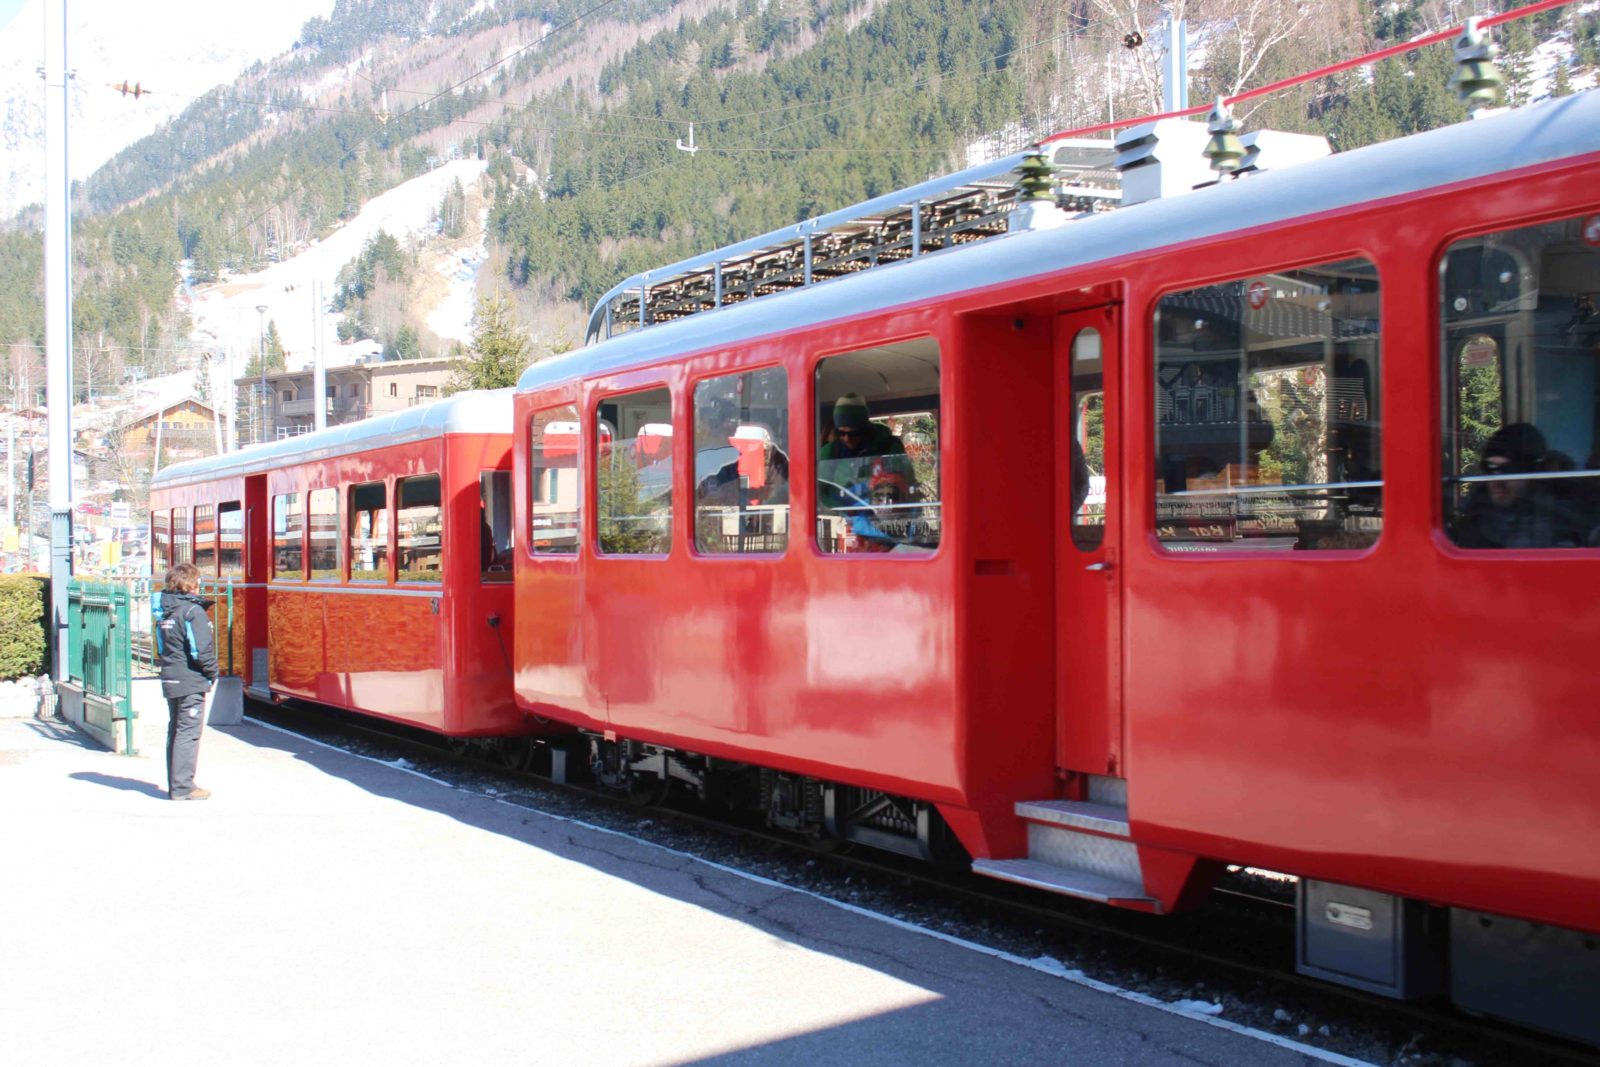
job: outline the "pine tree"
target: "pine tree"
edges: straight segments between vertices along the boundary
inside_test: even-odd
[[[479,298],[472,321],[473,335],[470,350],[453,368],[451,381],[446,386],[446,395],[465,390],[504,388],[515,385],[521,372],[531,361],[531,345],[517,320],[511,300],[500,288]]]

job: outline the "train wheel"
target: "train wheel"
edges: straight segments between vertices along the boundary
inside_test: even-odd
[[[452,755],[458,758],[465,757],[470,747],[470,743],[468,739],[456,737],[447,737],[446,740],[447,749]]]
[[[508,769],[516,771],[525,771],[531,766],[534,750],[533,738],[528,737],[501,738],[497,746],[500,759],[503,765]]]
[[[631,802],[640,806],[657,806],[666,800],[670,786],[670,781],[655,775],[635,773],[629,776],[626,787],[626,795]]]

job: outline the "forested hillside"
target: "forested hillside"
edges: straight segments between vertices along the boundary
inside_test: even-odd
[[[282,258],[348,220],[370,198],[454,152],[487,158],[492,185],[490,268],[523,307],[592,300],[626,275],[962,167],[974,141],[1012,149],[1061,128],[1148,112],[1157,105],[1154,0],[725,0],[473,3],[469,0],[340,0],[329,19],[312,19],[294,51],[196,103],[164,129],[113,159],[83,187],[74,234],[79,390],[114,387],[127,365],[154,370],[192,358],[179,300],[180,261],[198,284]],[[1440,1],[1189,0],[1194,100],[1232,92],[1446,26],[1455,8]],[[1324,133],[1342,150],[1464,117],[1447,84],[1454,66],[1448,47],[1436,46],[1309,84],[1240,110],[1248,125]],[[1510,24],[1500,35],[1512,103],[1592,84],[1600,52],[1600,14],[1569,7]],[[36,359],[43,332],[37,212],[0,231],[0,342],[14,342],[11,360]],[[693,122],[697,153],[679,150]],[[1148,38],[1139,49],[1123,46],[1134,29]]]

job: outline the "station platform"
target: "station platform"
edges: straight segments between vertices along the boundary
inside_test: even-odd
[[[198,780],[215,794],[203,803],[164,799],[164,714],[139,718],[139,756],[114,756],[59,721],[0,720],[0,1016],[6,1062],[17,1064],[709,1064],[1185,1064],[1351,1063],[1078,984],[1056,974],[613,832],[529,810],[313,743],[251,721],[205,731]]]

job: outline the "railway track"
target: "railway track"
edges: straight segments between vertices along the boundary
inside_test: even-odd
[[[827,895],[1027,958],[1048,956],[1100,980],[1169,1001],[1190,1000],[1223,1004],[1228,1019],[1340,1053],[1380,1063],[1439,1065],[1543,1064],[1600,1067],[1600,1051],[1461,1014],[1445,1004],[1399,1002],[1302,976],[1294,972],[1294,903],[1291,895],[1243,872],[1231,872],[1203,907],[1182,916],[1153,917],[1060,897],[963,872],[951,872],[857,845],[829,848],[743,820],[720,817],[673,797],[653,804],[580,783],[559,784],[526,766],[527,758],[503,759],[490,749],[461,749],[423,731],[291,702],[273,706],[250,702],[250,717],[310,739],[390,762],[398,757],[431,776],[509,802],[617,829],[719,862]]]

